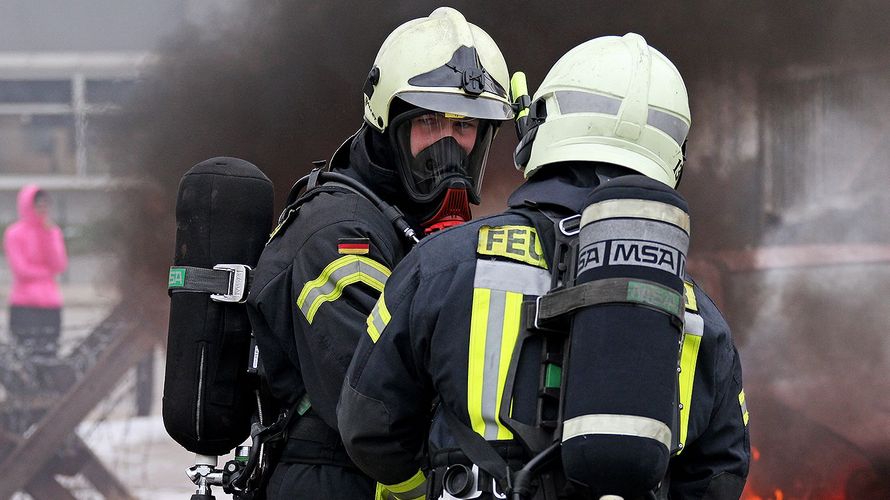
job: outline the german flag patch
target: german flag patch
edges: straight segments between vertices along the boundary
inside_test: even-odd
[[[370,247],[370,240],[367,238],[340,238],[338,244],[338,254],[357,255],[364,255],[369,253]]]

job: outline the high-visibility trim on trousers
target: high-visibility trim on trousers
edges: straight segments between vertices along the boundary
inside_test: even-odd
[[[320,306],[325,303],[335,301],[341,297],[344,289],[351,284],[362,283],[378,291],[382,291],[385,283],[391,272],[387,267],[367,257],[356,255],[347,255],[337,259],[324,268],[320,275],[315,279],[306,283],[297,299],[297,305],[307,320],[311,324]]]
[[[631,415],[607,414],[590,414],[572,418],[564,422],[562,442],[565,442],[573,438],[589,435],[620,435],[646,438],[655,440],[663,444],[665,448],[670,449],[671,441],[671,429],[661,421],[646,417]]]

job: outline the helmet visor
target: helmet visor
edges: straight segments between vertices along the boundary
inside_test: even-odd
[[[426,91],[424,92],[404,92],[397,94],[397,97],[416,107],[444,113],[451,113],[468,117],[490,120],[508,120],[514,117],[513,109],[505,102],[481,96],[471,96],[461,93],[431,92]]]
[[[496,127],[491,121],[448,113],[431,112],[425,109],[416,109],[398,116],[392,127],[395,150],[398,156],[398,168],[407,191],[414,201],[425,202],[433,200],[449,187],[467,187],[472,202],[478,204],[480,200],[479,193],[485,164]]]

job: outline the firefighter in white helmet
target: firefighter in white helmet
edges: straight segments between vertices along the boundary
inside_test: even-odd
[[[336,406],[342,382],[357,341],[364,335],[367,317],[391,272],[412,246],[392,225],[392,213],[385,214],[368,198],[341,182],[315,185],[290,207],[263,253],[256,270],[248,304],[265,376],[276,404],[282,408],[293,408],[287,440],[267,489],[269,499],[371,499],[374,495],[374,482],[358,470],[347,455],[338,433]],[[329,168],[356,181],[401,212],[419,236],[469,220],[471,203],[477,203],[488,150],[500,124],[514,115],[507,97],[508,71],[500,49],[482,29],[470,23],[455,9],[443,7],[424,17],[404,23],[385,39],[364,84],[364,124],[333,156]]]
[[[569,51],[552,68],[533,97],[514,160],[528,180],[510,197],[508,212],[474,221],[424,240],[395,270],[368,320],[367,336],[360,341],[343,387],[338,414],[345,445],[357,465],[390,488],[396,498],[435,498],[586,499],[619,495],[626,498],[738,499],[745,482],[750,458],[746,411],[739,358],[726,323],[708,296],[676,265],[678,291],[653,294],[671,299],[646,306],[646,312],[671,311],[657,326],[674,330],[668,375],[657,382],[669,391],[667,408],[677,416],[666,423],[623,415],[583,419],[571,428],[562,419],[567,397],[584,397],[594,384],[606,385],[623,379],[574,380],[583,390],[566,393],[579,366],[563,365],[562,341],[570,326],[539,323],[540,298],[567,277],[555,241],[567,242],[590,197],[605,190],[682,200],[675,190],[683,168],[685,140],[691,123],[686,87],[675,66],[637,34],[593,39]],[[611,482],[618,491],[605,491],[593,476],[579,479],[563,468],[568,439],[609,436],[638,436],[645,446],[662,448],[663,468],[647,491],[634,491],[638,484]],[[649,353],[639,352],[640,366],[621,366],[622,374],[644,374]],[[591,325],[585,335],[613,335],[622,325]],[[635,308],[648,298],[632,297],[614,299]],[[594,367],[608,360],[596,358],[598,352],[585,352]],[[635,398],[616,387],[616,398]],[[640,460],[640,470],[647,474],[650,463]]]

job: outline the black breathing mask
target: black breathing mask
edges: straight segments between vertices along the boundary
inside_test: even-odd
[[[391,124],[389,135],[401,180],[406,192],[413,202],[426,203],[439,199],[446,190],[466,186],[470,203],[479,204],[479,192],[488,152],[496,128],[491,121],[415,108],[398,115]]]

